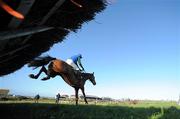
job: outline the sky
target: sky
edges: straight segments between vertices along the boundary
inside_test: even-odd
[[[88,81],[86,82],[85,87],[86,95],[95,95],[101,97],[110,97],[116,99],[128,98],[135,99],[167,100],[178,100],[180,93],[180,16],[180,0],[113,0],[102,13],[98,14],[93,21],[83,24],[82,28],[76,33],[72,32],[68,35],[64,41],[55,45],[47,52],[43,53],[43,55],[49,55],[60,59],[65,60],[75,54],[81,53],[83,56],[82,63],[87,73],[88,72],[94,72],[97,85],[93,85]],[[74,94],[74,89],[68,85],[58,76],[48,81],[34,80],[27,76],[32,73],[37,73],[40,69],[33,70],[25,65],[23,68],[13,73],[0,78],[0,88],[5,88],[10,89],[11,94],[29,95],[32,96],[39,94],[42,96],[48,96],[53,97],[58,93],[71,95]],[[45,74],[41,74],[39,79],[45,76]]]

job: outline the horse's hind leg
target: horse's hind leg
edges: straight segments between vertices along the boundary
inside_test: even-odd
[[[37,79],[42,72],[44,72],[47,76],[47,71],[45,67],[43,65],[38,74],[34,75],[35,74],[31,74],[28,76],[34,79]]]
[[[51,77],[54,78],[57,74],[53,69],[49,68],[48,69],[46,72],[47,77],[42,78],[41,80],[45,81],[46,80],[50,79]]]
[[[41,80],[45,81],[46,80],[50,79],[51,78],[48,74],[47,77],[42,78]]]

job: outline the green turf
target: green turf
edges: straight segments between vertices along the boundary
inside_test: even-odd
[[[139,102],[139,103],[135,105],[126,103],[128,102],[118,103],[97,103],[96,105],[92,103],[92,104],[87,105],[81,104],[77,106],[76,107],[73,103],[71,104],[54,104],[54,102],[50,101],[46,103],[45,101],[40,101],[40,103],[36,104],[31,101],[24,101],[8,102],[8,101],[4,103],[0,102],[0,111],[1,119],[180,119],[180,108],[173,102],[163,102],[147,101]]]

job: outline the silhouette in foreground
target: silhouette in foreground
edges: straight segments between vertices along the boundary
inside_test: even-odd
[[[75,91],[76,101],[76,105],[78,105],[78,92],[80,88],[84,96],[84,100],[87,105],[88,103],[86,99],[85,91],[84,86],[86,81],[89,80],[90,80],[93,85],[96,85],[95,76],[94,78],[94,73],[81,73],[80,71],[76,70],[74,70],[72,66],[71,66],[65,62],[59,59],[58,59],[48,56],[44,57],[39,57],[39,58],[34,60],[30,62],[28,66],[31,67],[35,67],[34,69],[38,67],[42,67],[41,68],[38,74],[34,75],[35,74],[30,74],[29,76],[34,79],[37,79],[43,71],[46,75],[48,75],[40,80],[44,80],[42,81],[48,80],[52,77],[53,78],[58,75],[61,76],[64,81],[72,87],[74,87]],[[50,62],[49,66],[48,64],[48,69],[45,68],[45,64],[46,65]]]

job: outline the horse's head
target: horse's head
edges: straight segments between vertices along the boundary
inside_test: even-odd
[[[93,83],[91,84],[96,85],[95,76],[94,77],[94,72],[92,73],[90,73],[89,80]]]

